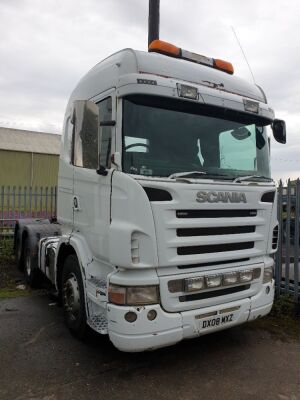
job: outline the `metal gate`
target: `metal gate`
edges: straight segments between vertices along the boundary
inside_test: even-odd
[[[279,238],[278,251],[276,255],[275,271],[276,291],[278,296],[282,293],[294,295],[294,301],[300,303],[300,290],[299,279],[300,275],[299,250],[299,241],[300,237],[299,233],[300,229],[300,180],[298,179],[295,181],[290,181],[290,179],[285,187],[281,180],[278,187],[278,210],[279,232]]]

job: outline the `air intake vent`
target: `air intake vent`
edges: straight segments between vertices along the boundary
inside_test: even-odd
[[[240,263],[245,262],[250,260],[250,258],[242,258],[244,259],[229,260],[225,260],[213,262],[203,263],[194,264],[182,265],[178,265],[177,268],[180,269],[186,269],[202,267],[214,266],[219,265],[217,266],[221,266],[225,264],[236,263]]]
[[[171,195],[168,191],[160,189],[148,187],[143,187],[148,197],[151,202],[156,201],[170,201],[172,200],[172,196]]]
[[[205,210],[201,209],[203,210],[177,210],[176,213],[176,217],[179,218],[225,218],[246,217],[255,217],[257,214],[257,210],[245,210],[241,209],[235,210]]]
[[[263,194],[261,198],[261,202],[274,203],[275,193],[275,191],[269,191],[271,192],[267,192]]]
[[[247,242],[243,243],[235,243],[212,245],[194,246],[178,247],[177,250],[177,254],[180,255],[204,254],[208,253],[223,252],[233,251],[244,250],[249,249],[254,247],[254,242]]]
[[[223,227],[201,228],[183,228],[177,229],[177,236],[181,237],[198,236],[224,235],[231,235],[236,234],[251,233],[255,232],[255,226],[237,226],[233,227]]]
[[[272,243],[272,249],[276,249],[278,244],[278,240],[279,232],[278,225],[274,228],[273,232]]]
[[[185,302],[199,300],[221,296],[239,292],[250,289],[250,285],[243,285],[241,286],[237,286],[235,287],[218,290],[208,291],[203,293],[199,293],[181,296],[179,297],[179,301],[181,302]]]

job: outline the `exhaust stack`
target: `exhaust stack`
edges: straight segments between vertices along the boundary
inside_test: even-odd
[[[149,7],[148,28],[148,47],[153,40],[159,39],[159,32],[160,12],[160,0],[149,0]]]

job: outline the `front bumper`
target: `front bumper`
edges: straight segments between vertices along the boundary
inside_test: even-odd
[[[115,347],[122,351],[131,352],[137,352],[156,349],[162,347],[173,345],[184,339],[192,338],[220,330],[226,329],[263,316],[268,314],[272,307],[274,295],[274,281],[263,285],[261,291],[253,297],[231,302],[221,305],[194,310],[176,313],[168,313],[163,310],[159,304],[146,306],[133,307],[108,304],[107,308],[108,328],[109,337]],[[128,311],[134,311],[137,315],[136,322],[130,323],[125,320],[124,316]],[[149,310],[155,310],[158,316],[152,321],[148,321],[147,314]],[[214,321],[210,323],[202,321]]]

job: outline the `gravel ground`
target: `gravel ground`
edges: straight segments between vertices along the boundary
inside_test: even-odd
[[[176,400],[210,399],[235,400],[259,399],[300,400],[300,335],[291,336],[278,321],[272,322],[272,330],[267,319],[260,325],[250,324],[181,343],[175,346],[148,353],[132,354],[122,353],[115,349],[106,337],[91,334],[87,341],[82,342],[72,337],[64,325],[62,311],[49,297],[45,291],[15,290],[16,286],[23,283],[23,277],[13,265],[0,265],[0,293],[6,293],[5,285],[9,285],[9,289],[14,296],[23,295],[22,297],[0,299],[0,400],[78,400],[91,398],[96,399],[149,400],[157,399]],[[295,321],[295,325],[300,329],[300,322]]]

